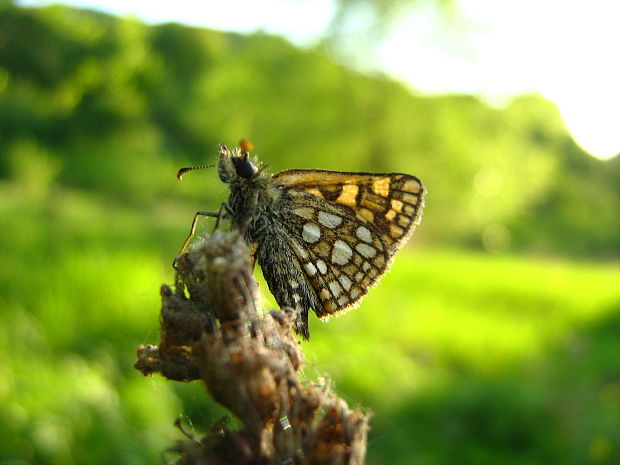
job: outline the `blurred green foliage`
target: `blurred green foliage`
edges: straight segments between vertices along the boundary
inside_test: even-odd
[[[309,377],[328,372],[341,395],[374,411],[368,464],[614,464],[620,461],[620,363],[616,353],[620,323],[620,267],[611,261],[620,253],[620,157],[602,163],[575,146],[553,105],[538,96],[521,96],[503,108],[491,108],[472,96],[417,96],[384,76],[359,74],[337,64],[318,50],[299,50],[280,38],[259,34],[244,36],[168,24],[148,27],[138,22],[60,6],[24,10],[4,1],[0,6],[0,367],[0,463],[73,464],[158,463],[161,451],[179,437],[171,422],[182,413],[202,429],[224,413],[207,399],[201,387],[143,378],[131,368],[138,343],[157,343],[159,284],[172,281],[171,259],[184,238],[195,209],[215,209],[227,194],[214,172],[195,173],[179,184],[173,175],[180,166],[214,161],[217,143],[249,138],[272,169],[301,168],[409,172],[423,179],[429,191],[424,220],[413,241],[418,250],[404,250],[390,273],[357,311],[324,325],[312,320],[313,340],[306,344]]]
[[[179,165],[212,161],[218,142],[234,143],[241,137],[249,137],[273,169],[298,168],[411,172],[423,179],[430,193],[423,240],[437,244],[452,243],[482,246],[486,228],[499,224],[506,228],[514,250],[617,256],[620,249],[620,159],[604,162],[589,157],[570,138],[555,107],[540,97],[523,95],[502,109],[493,109],[472,96],[427,97],[414,95],[387,77],[358,74],[334,63],[317,51],[300,51],[282,39],[261,34],[246,37],[171,24],[149,27],[137,22],[59,6],[28,10],[5,5],[0,15],[0,127],[2,137],[0,175],[34,184],[57,182],[62,185],[91,190],[137,204],[158,201],[162,196],[199,199],[219,193],[218,183],[207,183],[203,189],[176,185],[170,175]]]

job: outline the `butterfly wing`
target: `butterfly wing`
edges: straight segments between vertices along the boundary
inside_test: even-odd
[[[282,223],[287,232],[284,236],[299,262],[315,298],[312,308],[321,319],[356,306],[368,291],[389,268],[395,253],[409,238],[420,219],[423,203],[424,190],[418,178],[403,174],[348,173],[317,170],[291,170],[279,173],[271,178],[282,188],[281,211],[286,213],[286,218],[282,218]]]

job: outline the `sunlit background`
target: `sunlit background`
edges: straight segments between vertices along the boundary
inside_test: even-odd
[[[217,208],[227,195],[214,170],[191,173],[180,184],[174,176],[179,167],[214,161],[217,143],[249,138],[272,169],[305,168],[411,173],[421,178],[429,191],[422,224],[389,273],[358,309],[325,324],[311,318],[312,341],[304,343],[310,380],[328,374],[340,396],[373,412],[367,462],[372,465],[491,464],[620,464],[620,147],[620,37],[617,7],[610,1],[370,0],[286,0],[203,2],[84,1],[53,5],[43,1],[0,2],[0,327],[0,464],[153,464],[181,435],[172,423],[180,415],[200,433],[225,414],[205,394],[203,386],[142,377],[133,367],[136,345],[158,342],[159,286],[173,280],[172,259],[186,235],[195,210]]]
[[[492,103],[501,103],[518,94],[535,92],[555,103],[575,140],[594,156],[605,159],[620,154],[620,62],[617,58],[620,35],[617,21],[620,16],[620,7],[611,1],[512,0],[499,2],[491,0],[455,0],[442,10],[437,10],[437,1],[420,2],[411,9],[403,1],[381,38],[366,36],[372,2],[348,2],[361,4],[360,10],[350,14],[345,26],[349,50],[361,44],[371,46],[359,52],[355,64],[358,68],[384,71],[422,92],[475,94]],[[258,2],[235,0],[223,2],[203,1],[154,2],[145,0],[79,0],[63,2],[78,7],[92,8],[118,15],[131,15],[152,24],[168,22],[246,33],[260,30],[283,36],[301,46],[314,45],[328,33],[338,6],[333,0],[269,0]],[[22,0],[21,5],[42,5],[51,3],[38,0]]]

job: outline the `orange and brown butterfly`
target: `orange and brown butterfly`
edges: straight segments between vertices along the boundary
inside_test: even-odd
[[[311,308],[318,317],[324,320],[358,306],[361,300],[389,269],[395,254],[407,241],[420,221],[424,203],[425,190],[420,180],[414,176],[398,173],[361,173],[296,169],[271,175],[257,158],[249,156],[252,144],[243,140],[238,148],[229,149],[221,144],[217,166],[220,179],[231,187],[229,197],[219,213],[197,212],[190,234],[183,247],[183,252],[194,232],[198,215],[228,216],[235,228],[244,230],[246,243],[255,246],[255,258],[260,266],[270,290],[281,307],[288,307],[298,311],[296,331],[308,340],[308,312]]]

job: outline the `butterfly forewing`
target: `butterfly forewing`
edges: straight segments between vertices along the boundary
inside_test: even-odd
[[[283,222],[287,231],[289,245],[296,255],[316,297],[322,308],[313,308],[318,316],[323,318],[355,306],[368,291],[389,268],[394,254],[411,234],[419,219],[423,203],[423,187],[416,177],[400,174],[346,173],[316,170],[292,170],[279,173],[272,180],[283,188],[282,206],[287,218]]]

